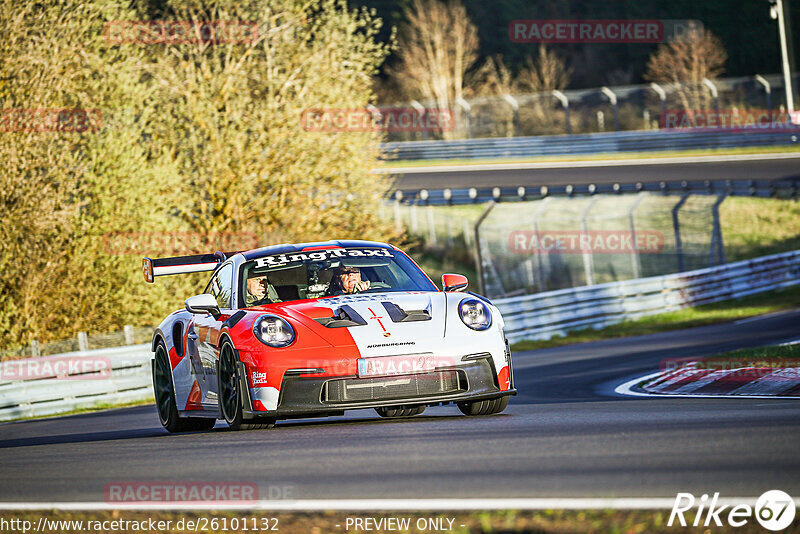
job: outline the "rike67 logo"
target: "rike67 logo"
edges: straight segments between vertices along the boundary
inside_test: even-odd
[[[733,503],[724,504],[720,502],[719,493],[714,493],[711,499],[705,494],[698,500],[690,493],[678,493],[674,502],[667,525],[672,527],[676,519],[681,526],[688,526],[684,513],[689,512],[696,506],[696,511],[691,526],[697,527],[701,526],[706,527],[713,526],[722,527],[725,520],[731,527],[740,527],[745,525],[754,518],[764,528],[771,531],[779,531],[787,528],[795,518],[796,506],[791,496],[780,490],[770,490],[759,496],[753,508],[749,504]]]

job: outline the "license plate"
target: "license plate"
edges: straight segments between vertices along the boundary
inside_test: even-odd
[[[358,359],[358,377],[371,377],[400,375],[427,372],[435,370],[437,366],[437,359],[431,354],[419,354],[415,355],[408,355],[365,358]]]

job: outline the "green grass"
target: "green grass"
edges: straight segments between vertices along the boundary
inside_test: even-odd
[[[554,337],[549,340],[533,341],[522,341],[512,345],[512,350],[517,351],[533,350],[601,340],[656,333],[720,323],[800,307],[800,285],[781,290],[771,291],[739,299],[731,300],[650,316],[634,321],[627,321],[598,330],[590,329],[577,330],[564,337]]]
[[[723,368],[719,366],[713,367],[717,364],[722,364],[734,360],[741,363],[743,367],[774,367],[781,362],[790,361],[800,364],[800,344],[792,345],[777,345],[748,349],[744,349],[718,354],[712,357],[704,358],[703,361],[709,368]]]
[[[715,150],[711,149],[675,151],[616,153],[602,153],[586,155],[564,156],[548,156],[517,158],[448,159],[444,160],[387,160],[382,163],[381,168],[408,167],[427,167],[457,165],[470,165],[516,163],[568,162],[574,161],[648,159],[670,157],[680,157],[726,155],[770,154],[800,152],[800,146],[788,145],[775,147],[751,147],[724,149]]]
[[[729,197],[720,205],[720,221],[727,261],[731,262],[776,253],[800,249],[800,202],[787,200],[738,197]]]

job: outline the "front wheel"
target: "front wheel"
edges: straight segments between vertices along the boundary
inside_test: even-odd
[[[274,427],[275,419],[268,419],[245,422],[243,415],[238,367],[238,359],[231,343],[226,340],[220,349],[218,379],[218,397],[220,413],[231,430],[245,430],[264,429]]]
[[[509,396],[506,396],[470,402],[458,402],[458,407],[463,414],[471,416],[488,415],[499,413],[503,411],[507,407],[509,400]]]
[[[189,417],[185,418],[180,417],[177,409],[169,359],[166,348],[160,341],[157,346],[153,363],[153,376],[154,394],[161,424],[169,433],[209,430],[214,427],[216,420],[212,418]]]

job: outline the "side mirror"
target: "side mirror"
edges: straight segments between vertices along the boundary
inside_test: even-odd
[[[216,300],[214,296],[210,294],[200,294],[186,299],[185,303],[185,307],[187,311],[198,314],[209,313],[216,319],[220,317],[221,313]]]
[[[444,291],[462,291],[466,289],[468,285],[468,281],[467,277],[459,274],[446,273],[442,275],[442,286]]]

